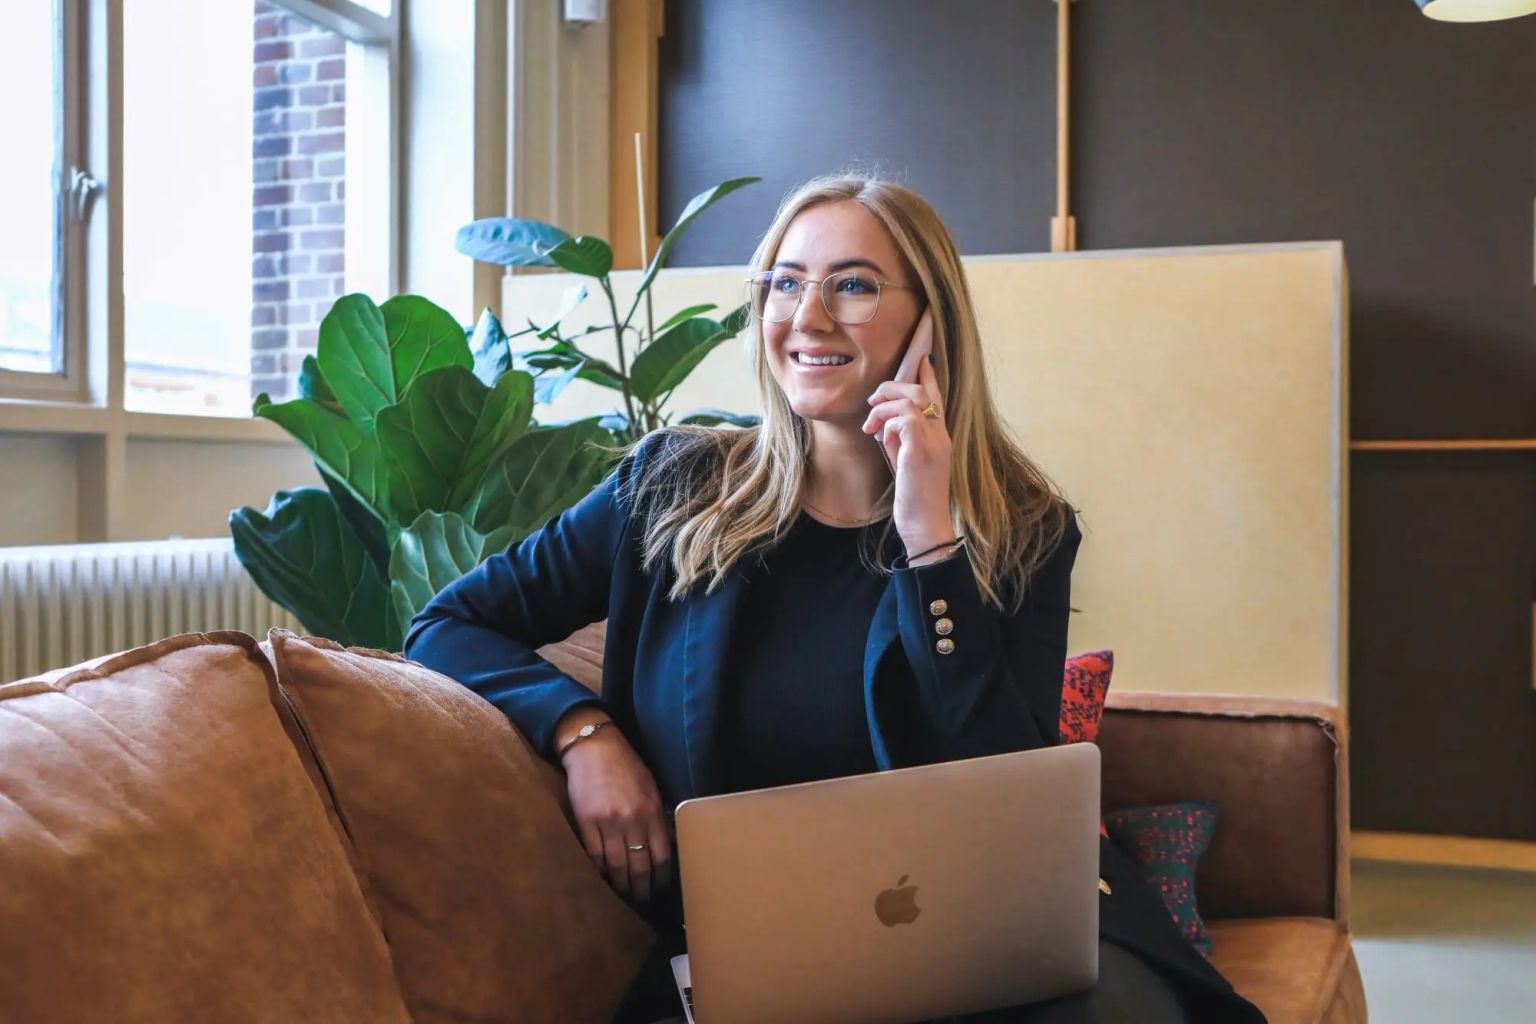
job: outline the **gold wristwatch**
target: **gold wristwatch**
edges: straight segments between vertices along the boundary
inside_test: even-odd
[[[575,744],[592,736],[605,727],[614,724],[610,718],[602,721],[585,725],[579,729],[573,738],[566,743],[557,753],[557,760],[563,760],[564,754]]]

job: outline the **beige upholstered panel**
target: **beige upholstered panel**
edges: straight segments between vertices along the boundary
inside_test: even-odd
[[[966,260],[999,407],[1024,444],[1081,508],[1085,538],[1075,576],[1070,649],[1114,648],[1117,689],[1237,693],[1343,702],[1346,537],[1345,278],[1341,245],[1328,243],[977,257]],[[759,404],[741,340],[717,348],[673,397],[676,410],[708,406],[755,412]],[[690,303],[739,303],[744,267],[669,270],[654,290],[657,322]],[[508,277],[503,312],[509,325],[549,318],[572,279],[564,274]],[[578,380],[545,415],[549,420],[584,415],[613,407],[612,394]],[[600,292],[567,321],[582,327],[607,311]],[[638,273],[616,275],[621,311]],[[593,352],[612,355],[601,340]]]

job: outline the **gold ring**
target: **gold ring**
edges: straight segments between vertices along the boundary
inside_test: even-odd
[[[627,849],[631,851],[642,851],[648,849],[648,844],[645,844],[632,845],[628,845]]]
[[[940,418],[941,414],[936,402],[930,402],[929,405],[921,410],[922,414],[926,417]]]

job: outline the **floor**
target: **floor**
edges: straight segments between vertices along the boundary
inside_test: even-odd
[[[1536,875],[1488,871],[1460,870],[1356,861],[1353,868],[1352,927],[1371,1020],[1388,1024],[1527,1024],[1536,1019]]]

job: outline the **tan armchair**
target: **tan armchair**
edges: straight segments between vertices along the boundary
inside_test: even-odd
[[[1337,709],[1323,703],[1222,695],[1111,692],[1099,738],[1103,759],[1103,802],[1106,810],[1187,800],[1219,800],[1220,816],[1211,848],[1199,862],[1196,899],[1213,939],[1212,963],[1275,1024],[1363,1024],[1367,1019],[1364,992],[1349,933],[1348,768],[1346,731]]]

